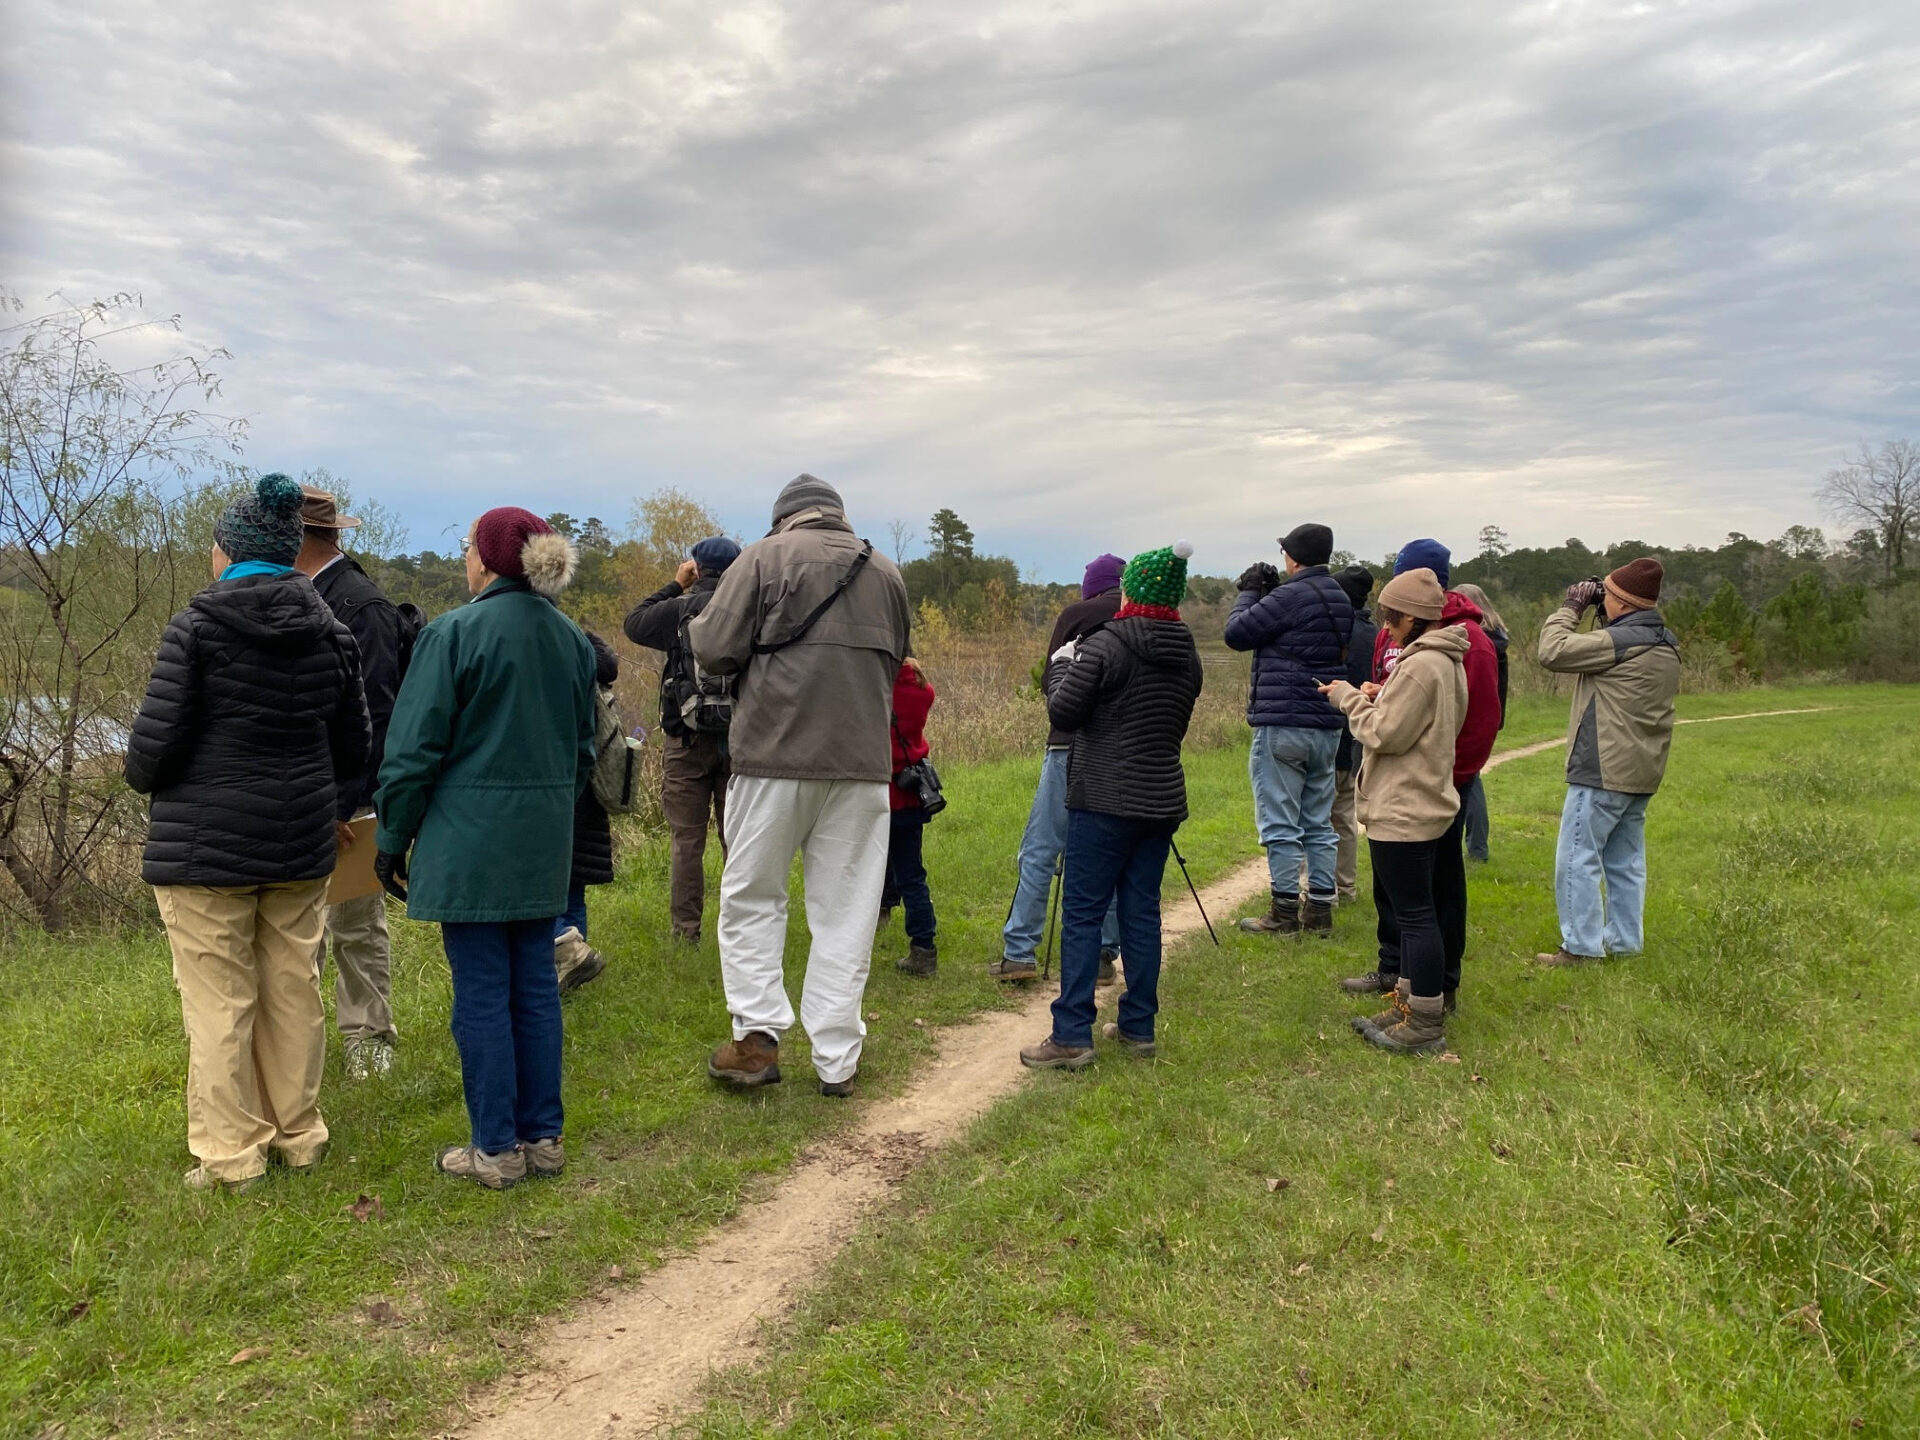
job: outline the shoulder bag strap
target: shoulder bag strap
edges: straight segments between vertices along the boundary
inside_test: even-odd
[[[873,552],[871,541],[866,541],[850,566],[827,597],[808,614],[786,638],[778,642],[768,643],[755,639],[751,647],[753,655],[766,655],[776,653],[798,642],[812,627],[838,600],[867,563]]]

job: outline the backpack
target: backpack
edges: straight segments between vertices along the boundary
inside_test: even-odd
[[[398,678],[403,682],[409,667],[417,639],[427,622],[427,618],[419,606],[411,602],[399,602],[394,606],[398,620],[397,633],[397,650]]]
[[[690,604],[682,614],[678,634],[678,646],[681,663],[675,682],[677,709],[682,723],[690,733],[725,736],[729,731],[737,688],[737,677],[717,675],[702,669],[694,657],[690,641],[690,625],[697,612]]]
[[[635,807],[640,787],[641,742],[627,735],[611,687],[597,685],[595,696],[595,721],[594,730],[595,758],[589,786],[595,800],[609,815],[630,813]]]

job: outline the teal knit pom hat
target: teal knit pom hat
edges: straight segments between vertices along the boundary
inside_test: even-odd
[[[1125,567],[1121,582],[1124,599],[1139,605],[1176,609],[1185,597],[1187,585],[1187,561],[1194,551],[1192,545],[1183,540],[1172,545],[1136,555]]]
[[[215,540],[231,562],[258,561],[291,566],[300,552],[305,534],[301,510],[304,496],[300,485],[287,476],[278,472],[260,476],[251,493],[240,496],[224,510],[214,525]]]

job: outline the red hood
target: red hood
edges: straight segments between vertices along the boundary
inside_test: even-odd
[[[1483,613],[1469,600],[1459,592],[1448,590],[1445,595],[1445,601],[1440,622],[1442,624],[1451,624],[1466,620],[1479,624],[1484,622]]]
[[[1456,743],[1454,777],[1456,788],[1482,769],[1489,757],[1503,718],[1498,690],[1498,666],[1496,650],[1481,625],[1482,611],[1463,597],[1449,590],[1442,614],[1441,625],[1461,625],[1469,636],[1469,649],[1463,665],[1468,687],[1468,707]]]

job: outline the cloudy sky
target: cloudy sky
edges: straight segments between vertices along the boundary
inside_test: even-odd
[[[1811,486],[1857,440],[1919,435],[1920,7],[1909,3],[1337,0],[1274,4],[1085,0],[953,3],[257,3],[1,0],[6,34],[0,281],[28,301],[136,289],[199,343],[229,348],[227,402],[252,420],[246,460],[263,468],[329,467],[395,507],[427,545],[493,502],[623,519],[635,494],[677,484],[753,535],[778,484],[803,467],[838,482],[867,534],[952,504],[992,549],[1060,578],[1088,553],[1192,538],[1201,570],[1233,574],[1301,518],[1331,522],[1342,544],[1372,556],[1425,532],[1466,551],[1489,522],[1523,543],[1626,538],[1702,542],[1814,520]]]

